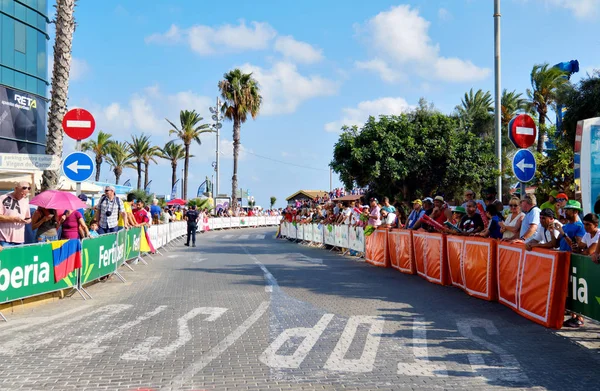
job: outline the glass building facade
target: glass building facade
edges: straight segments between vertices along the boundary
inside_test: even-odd
[[[47,0],[0,0],[0,148],[0,152],[9,153],[28,153],[43,154],[45,150],[46,116],[48,80],[48,7]]]

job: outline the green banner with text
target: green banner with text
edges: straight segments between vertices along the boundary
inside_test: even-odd
[[[72,287],[77,284],[77,277],[76,270],[57,283],[54,282],[54,265],[51,243],[11,247],[4,248],[0,253],[0,303],[10,302],[16,300]]]
[[[81,284],[84,285],[89,282],[110,274],[114,272],[118,266],[123,263],[125,252],[125,237],[126,233],[123,230],[118,233],[107,234],[94,238],[83,240],[82,247],[82,279]]]
[[[590,257],[581,255],[571,254],[571,264],[568,295],[567,300],[567,309],[568,309],[596,320],[600,320],[600,265],[593,262]]]
[[[126,241],[125,246],[126,249],[124,261],[136,258],[139,256],[140,252],[141,232],[141,228],[132,228],[127,230],[125,240]]]

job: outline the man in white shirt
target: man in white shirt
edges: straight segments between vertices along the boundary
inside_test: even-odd
[[[387,210],[383,209],[381,211],[382,220],[381,218],[381,226],[379,227],[388,228],[393,228],[395,227],[396,215],[395,213],[388,212]]]
[[[558,249],[559,245],[559,241],[557,240],[560,234],[559,229],[562,225],[559,221],[555,219],[554,210],[547,208],[540,212],[540,221],[541,225],[530,239],[525,242],[527,250],[530,251],[534,248]]]

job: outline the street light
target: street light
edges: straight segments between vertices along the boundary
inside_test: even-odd
[[[216,132],[216,161],[212,163],[216,173],[216,187],[215,196],[219,194],[219,171],[220,167],[219,162],[219,140],[220,130],[222,127],[222,123],[221,123],[224,118],[221,112],[221,102],[218,96],[217,98],[215,107],[209,107],[209,111],[213,114],[211,118],[216,124],[211,125],[211,129]]]

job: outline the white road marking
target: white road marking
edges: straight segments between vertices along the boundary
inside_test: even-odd
[[[182,374],[174,379],[169,386],[163,389],[172,390],[178,390],[182,388],[186,382],[190,381],[194,375],[202,370],[207,366],[215,359],[228,349],[232,345],[255,323],[260,319],[269,307],[269,302],[264,300],[249,318],[247,319],[230,334],[197,361],[185,369]]]
[[[95,322],[102,322],[116,314],[132,307],[132,305],[126,304],[117,304],[113,305],[108,305],[55,324],[39,328],[32,332],[28,332],[21,335],[14,336],[4,344],[0,346],[0,352],[4,355],[12,355],[22,351],[35,350],[50,344],[56,339],[61,337],[60,331],[64,331],[64,327],[72,323],[77,323],[89,317]],[[32,341],[30,344],[26,343],[30,340]]]
[[[384,320],[376,316],[351,316],[337,344],[326,363],[324,369],[335,371],[360,372],[371,372],[373,369],[384,326]],[[345,357],[354,339],[360,324],[370,324],[370,326],[363,349],[362,355],[357,359],[346,359]]]
[[[312,349],[331,320],[335,316],[332,314],[324,314],[315,326],[311,327],[302,327],[287,329],[280,334],[259,357],[259,360],[271,368],[298,368]],[[292,355],[280,355],[276,353],[288,340],[295,337],[303,337],[303,339]]]
[[[194,263],[200,263],[208,259],[206,258],[197,258],[199,259],[195,259],[195,260],[191,262]]]
[[[256,239],[260,240],[264,240],[266,237],[266,235],[262,234],[264,235],[258,235],[257,233],[256,238]]]
[[[167,258],[171,259],[181,257],[181,255],[168,255]]]
[[[300,259],[300,260],[315,264],[323,264],[323,260],[322,259],[314,258],[309,257],[301,253],[288,253],[287,255],[291,257],[296,259]]]
[[[228,234],[226,235],[225,235],[221,238],[225,239],[229,239],[233,238],[234,235]]]
[[[514,356],[508,353],[502,348],[473,334],[472,328],[483,328],[490,335],[497,335],[499,333],[493,322],[487,319],[462,319],[457,322],[457,327],[459,332],[462,336],[475,342],[499,356],[502,362],[502,366],[490,366],[485,364],[485,360],[481,354],[471,353],[468,354],[469,361],[473,372],[478,373],[487,381],[496,380],[501,380],[511,382],[527,382],[528,378],[522,370],[519,363]]]
[[[249,239],[249,235],[243,234],[245,235],[240,235],[239,238],[241,240],[245,240]]]
[[[189,330],[188,322],[192,320],[199,315],[203,314],[208,316],[204,321],[212,322],[222,316],[227,310],[227,308],[211,307],[200,307],[192,310],[177,320],[179,334],[178,338],[172,343],[161,348],[156,348],[152,349],[152,346],[158,342],[162,337],[156,336],[150,337],[136,347],[121,356],[121,359],[128,360],[132,360],[147,361],[151,360],[156,361],[165,359],[191,340],[192,336]]]
[[[412,376],[445,377],[447,377],[447,370],[445,364],[433,363],[429,361],[429,356],[427,344],[426,329],[426,323],[424,318],[417,317],[413,319],[413,329],[412,348],[415,359],[415,363],[406,363],[400,362],[397,367],[398,369],[397,373],[401,375]]]
[[[166,309],[168,307],[163,305],[137,318],[111,330],[95,338],[88,342],[80,343],[73,343],[66,346],[59,352],[49,356],[54,358],[61,357],[72,357],[91,358],[93,355],[103,353],[109,346],[99,346],[103,342],[111,339],[129,329],[157,315]]]

